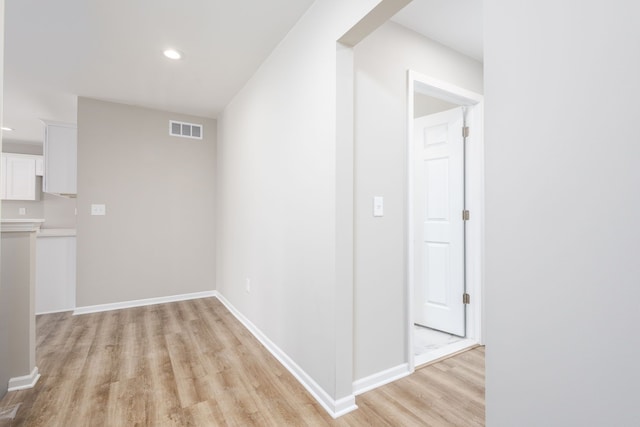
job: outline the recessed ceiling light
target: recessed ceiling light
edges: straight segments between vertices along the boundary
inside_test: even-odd
[[[8,127],[4,127],[4,126],[0,128],[4,131],[12,131],[15,129]]]
[[[178,51],[174,49],[165,49],[163,53],[165,57],[169,58],[170,59],[177,60],[181,58],[182,56],[182,54]]]

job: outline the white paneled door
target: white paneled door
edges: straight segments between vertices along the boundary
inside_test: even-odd
[[[458,108],[415,119],[414,128],[414,180],[413,184],[414,214],[414,322],[421,325],[460,336],[465,336],[464,273],[464,224],[462,215],[464,207],[464,170],[463,109]]]

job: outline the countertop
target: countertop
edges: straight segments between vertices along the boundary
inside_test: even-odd
[[[2,227],[2,231],[36,231],[38,237],[76,237],[76,228],[42,228],[45,219],[23,218],[12,218],[10,219],[1,219]]]
[[[41,238],[48,237],[76,237],[76,228],[42,228],[38,231],[37,236],[38,238],[43,237]]]
[[[22,218],[16,219],[1,219],[1,232],[28,232],[37,231],[41,226],[43,222],[44,224],[44,219]]]

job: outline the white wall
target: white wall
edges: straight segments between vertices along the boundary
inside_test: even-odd
[[[83,98],[78,99],[78,130],[77,303],[78,307],[215,290],[215,209],[214,205],[216,124],[215,120]],[[198,140],[169,136],[169,120],[203,124],[203,140]],[[106,216],[90,216],[91,204],[106,204]]]
[[[406,184],[407,70],[411,69],[427,75],[479,93],[483,91],[482,64],[451,50],[397,24],[391,22],[382,26],[355,47],[355,148],[355,380],[361,379],[407,362],[405,333],[406,245],[405,241],[406,213]],[[385,216],[377,219],[372,216],[372,196],[383,196]]]
[[[34,201],[3,200],[2,219],[37,218],[44,219],[44,204],[42,200]],[[40,191],[41,187],[41,178],[38,178],[36,184],[38,186],[37,193],[39,192],[39,197],[42,198],[43,193]],[[25,215],[20,215],[20,209],[25,208]]]
[[[24,142],[3,138],[2,145],[2,152],[15,153],[24,154],[43,155],[43,147],[42,142]]]
[[[44,211],[44,219],[43,228],[76,228],[76,198],[69,198],[47,193],[43,193],[42,196]]]
[[[457,107],[458,105],[436,98],[416,92],[414,95],[414,118],[422,117],[428,115],[439,112],[445,111]]]
[[[486,376],[487,426],[640,426],[640,367],[640,333],[640,263],[637,258],[640,239],[640,146],[636,124],[640,115],[639,3],[626,1],[535,1],[485,0],[486,156]]]
[[[338,298],[351,297],[352,287],[338,288],[336,282],[336,139],[336,41],[376,4],[375,0],[342,1],[329,0],[315,2],[219,118],[218,185],[219,214],[218,233],[218,290],[297,364],[333,399],[351,395],[352,367],[351,339],[346,343],[337,343],[337,330],[351,327],[352,307],[337,306]],[[251,279],[251,293],[245,292],[245,281]]]
[[[0,281],[0,399],[6,394],[11,373],[8,348],[10,331],[9,326],[9,317],[10,303],[7,297],[9,291],[8,285]],[[2,112],[3,101],[4,61],[4,0],[0,0],[0,66],[0,95],[0,112]],[[2,215],[3,203],[0,200],[0,216]],[[0,153],[2,150],[2,138],[0,138]],[[2,122],[2,114],[0,114],[0,125]],[[0,129],[0,136],[2,131]]]

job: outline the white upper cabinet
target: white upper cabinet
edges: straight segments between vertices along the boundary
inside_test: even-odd
[[[36,176],[41,176],[41,178],[44,174],[44,161],[43,156],[37,156],[35,160],[35,166]]]
[[[48,193],[70,195],[75,195],[77,191],[77,130],[76,125],[50,122],[45,122],[44,163],[43,191]]]
[[[5,200],[37,200],[36,181],[36,165],[38,160],[42,160],[42,156],[7,153],[2,153],[2,177],[1,198]]]

